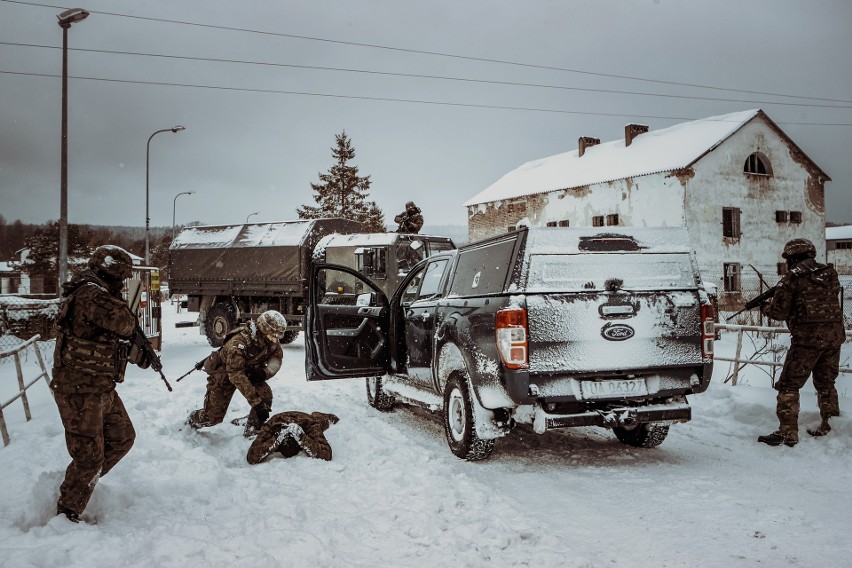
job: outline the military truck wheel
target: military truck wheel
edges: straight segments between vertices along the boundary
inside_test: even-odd
[[[471,461],[481,460],[490,456],[494,446],[494,439],[487,440],[479,438],[475,431],[474,419],[471,395],[466,380],[458,375],[453,375],[447,383],[444,392],[444,423],[447,442],[453,454],[459,458]]]
[[[643,423],[631,429],[617,427],[612,429],[619,441],[628,445],[636,447],[650,448],[658,446],[664,441],[667,436],[669,429],[669,425],[663,425],[651,423]]]
[[[295,341],[298,335],[300,330],[289,330],[285,331],[283,337],[278,341],[282,344],[289,344]]]
[[[383,388],[383,381],[382,377],[369,377],[365,379],[368,404],[372,407],[382,411],[388,411],[395,405],[395,397],[387,394]]]
[[[207,312],[205,324],[206,335],[211,346],[215,347],[219,347],[223,345],[226,334],[236,326],[236,318],[233,307],[229,304],[225,303],[218,303],[211,307]]]

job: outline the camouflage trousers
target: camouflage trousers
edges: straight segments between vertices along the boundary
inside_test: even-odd
[[[83,512],[93,492],[98,479],[109,472],[130,450],[135,440],[135,431],[121,399],[116,391],[112,390],[106,393],[74,394],[53,393],[65,432],[66,445],[72,461],[67,468],[64,480],[60,487],[60,495],[58,504],[79,514]]]
[[[812,373],[814,387],[817,394],[817,402],[822,420],[827,421],[830,417],[839,415],[839,407],[838,394],[835,387],[835,381],[839,372],[840,348],[821,349],[793,345],[788,351],[780,377],[775,386],[778,391],[776,413],[779,420],[779,433],[793,440],[798,441],[799,390],[803,387]]]
[[[216,373],[208,376],[207,388],[204,400],[203,408],[191,412],[186,422],[195,429],[217,425],[223,421],[236,389],[235,385],[230,381],[226,373]],[[262,400],[271,408],[273,396],[270,388],[266,382],[255,386]],[[249,414],[248,421],[246,425],[247,430],[260,428],[261,424],[256,415],[256,411],[252,409]]]

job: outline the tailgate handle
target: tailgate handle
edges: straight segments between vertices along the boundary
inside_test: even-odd
[[[603,305],[600,309],[602,315],[606,316],[627,315],[634,315],[635,313],[634,307],[631,305]]]

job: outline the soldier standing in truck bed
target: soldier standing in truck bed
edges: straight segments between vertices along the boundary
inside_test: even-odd
[[[832,266],[815,262],[816,250],[811,241],[799,238],[791,240],[785,245],[782,257],[787,261],[788,271],[779,284],[771,300],[760,309],[773,320],[786,321],[791,334],[791,342],[780,377],[774,388],[778,389],[776,410],[780,428],[771,434],[759,437],[758,441],[774,446],[782,445],[794,446],[798,441],[799,392],[812,373],[821,419],[820,426],[807,431],[814,436],[823,436],[831,430],[828,419],[839,414],[839,403],[835,383],[839,370],[840,348],[846,339],[839,299],[840,286],[837,273]]]
[[[413,201],[408,201],[406,205],[405,211],[399,214],[394,217],[394,222],[398,223],[397,233],[404,233],[417,234],[422,228],[424,221],[421,211]]]
[[[260,315],[257,320],[237,328],[229,333],[222,348],[208,356],[203,367],[209,376],[203,407],[192,412],[187,419],[187,424],[196,429],[213,426],[223,421],[235,391],[239,390],[251,407],[243,434],[247,437],[254,436],[269,416],[273,395],[266,381],[277,373],[283,361],[283,352],[279,342],[286,330],[287,325],[284,316],[275,310],[268,310]]]

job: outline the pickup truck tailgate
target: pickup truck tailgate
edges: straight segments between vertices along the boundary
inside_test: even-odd
[[[701,312],[698,294],[695,290],[668,290],[664,292],[634,292],[620,291],[612,293],[528,294],[526,298],[529,325],[529,365],[531,373],[591,373],[608,370],[622,371],[666,367],[698,366],[702,364],[701,341]]]

